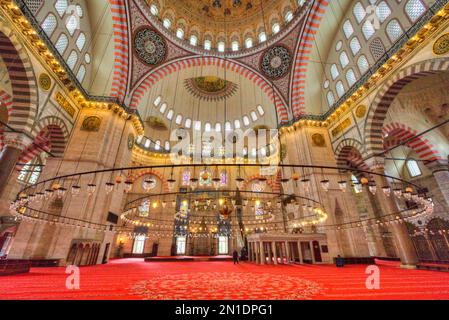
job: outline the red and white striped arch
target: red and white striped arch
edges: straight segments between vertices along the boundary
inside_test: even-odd
[[[129,48],[128,25],[126,1],[124,0],[109,0],[112,15],[114,42],[114,67],[111,91],[111,96],[118,98],[122,102],[126,96],[128,78],[129,58]]]
[[[214,66],[226,68],[228,70],[233,71],[241,75],[255,83],[275,104],[279,122],[284,123],[288,122],[289,118],[288,110],[285,103],[278,92],[273,92],[273,88],[265,78],[250,68],[237,62],[216,57],[195,56],[180,59],[164,65],[152,71],[136,88],[133,92],[131,97],[130,108],[135,109],[139,106],[143,97],[154,84],[171,74],[180,70],[200,66]]]
[[[8,119],[11,114],[13,101],[13,100],[11,96],[6,92],[2,90],[0,90],[0,104],[2,108],[5,108],[8,116]],[[1,151],[4,145],[3,140],[3,135],[4,129],[2,125],[0,123],[0,149]]]
[[[296,50],[291,86],[291,105],[293,116],[297,118],[305,113],[305,92],[307,69],[312,48],[314,44],[315,36],[318,30],[321,21],[325,13],[326,8],[329,4],[329,0],[313,0],[312,7],[307,17],[305,25],[301,39]]]
[[[385,137],[384,144],[384,149],[387,150],[392,147],[396,146],[410,139],[412,139],[404,144],[409,148],[413,149],[421,160],[427,160],[430,162],[439,160],[443,160],[442,159],[439,152],[433,144],[427,139],[421,136],[417,137],[416,136],[418,132],[403,124],[396,122],[388,124],[382,129],[383,135]],[[412,138],[416,137],[415,139]]]
[[[354,139],[349,138],[340,142],[335,151],[336,158],[337,162],[337,166],[340,168],[352,167],[356,169],[364,170],[369,171],[370,169],[366,163],[363,159],[363,148],[362,144],[358,141]]]
[[[63,120],[54,116],[50,116],[40,120],[38,124],[33,130],[33,136],[36,137],[32,144],[22,151],[18,161],[18,169],[21,169],[24,165],[33,160],[43,152],[46,151],[50,153],[57,158],[62,158],[69,138],[69,132]]]
[[[250,191],[252,190],[248,190],[249,187],[252,181],[262,178],[268,178],[265,176],[263,176],[259,174],[255,174],[245,179],[244,184],[243,182],[242,190],[245,190]],[[278,176],[277,175],[275,179],[267,179],[267,185],[271,188],[272,192],[276,193],[280,192],[280,181],[278,182],[276,182],[276,180]]]

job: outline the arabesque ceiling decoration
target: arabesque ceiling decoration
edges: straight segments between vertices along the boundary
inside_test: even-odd
[[[218,101],[231,96],[236,93],[238,89],[238,85],[234,83],[224,79],[214,76],[204,76],[202,77],[198,77],[187,79],[184,82],[185,88],[193,95],[198,98],[202,100],[209,101]]]

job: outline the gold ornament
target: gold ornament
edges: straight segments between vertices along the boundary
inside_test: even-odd
[[[325,146],[325,139],[323,135],[318,133],[316,133],[312,135],[312,141],[314,145],[314,146],[323,147]]]
[[[434,54],[439,55],[443,55],[449,53],[449,33],[446,33],[436,40],[433,46],[433,50]]]
[[[355,113],[357,118],[363,118],[365,116],[367,109],[368,108],[364,105],[359,105],[361,106],[358,106]]]
[[[42,89],[46,90],[46,91],[50,89],[51,87],[52,82],[50,77],[48,74],[44,73],[41,73],[39,77],[39,84]]]

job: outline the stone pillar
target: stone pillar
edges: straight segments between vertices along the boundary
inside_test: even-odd
[[[391,230],[395,239],[396,245],[398,249],[402,267],[415,267],[418,261],[418,258],[412,241],[409,235],[405,224],[400,223],[398,224],[391,224]],[[374,175],[375,182],[377,186],[376,196],[384,215],[388,215],[399,212],[400,210],[396,203],[392,191],[390,196],[386,196],[382,191],[382,187],[390,185],[386,177]],[[383,159],[375,158],[371,158],[369,164],[372,171],[379,174],[384,174]]]
[[[268,264],[272,264],[273,263],[272,258],[271,243],[272,242],[268,242],[267,244],[268,260]]]
[[[311,255],[312,263],[314,264],[316,263],[314,253],[313,241],[309,241],[310,251],[311,249]]]
[[[299,259],[299,263],[302,264],[304,263],[303,258],[301,247],[301,243],[299,240],[297,243],[298,249]]]
[[[435,161],[431,163],[426,166],[431,170],[433,175],[444,198],[446,203],[446,207],[449,207],[449,168],[447,163],[436,161]]]
[[[24,150],[32,143],[32,139],[22,133],[8,132],[4,132],[3,140],[4,146],[0,154],[0,197],[1,197],[8,182],[11,176],[15,169],[18,160],[23,150]]]
[[[280,242],[279,245],[279,250],[280,262],[281,264],[285,264],[284,256],[285,256],[283,245],[283,242]]]
[[[262,241],[260,241],[260,262],[262,265],[266,263],[265,250],[264,246],[264,242]]]
[[[250,241],[249,243],[248,241],[248,261],[251,262],[252,260],[251,253],[252,255],[251,245]]]
[[[276,242],[272,241],[274,242],[271,242],[272,249],[273,253],[273,258],[275,266],[276,265],[278,264],[278,260],[276,246]]]
[[[260,256],[258,248],[259,249],[260,249],[259,242],[254,242],[255,252],[256,259],[256,263],[258,264],[262,263],[260,261]]]
[[[288,264],[291,262],[291,258],[290,249],[288,241],[285,241],[286,254],[286,260]]]

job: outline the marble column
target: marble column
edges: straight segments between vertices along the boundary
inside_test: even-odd
[[[298,249],[299,259],[299,263],[302,264],[304,263],[303,258],[301,247],[301,243],[299,240],[297,243]]]
[[[273,260],[275,265],[279,264],[278,263],[278,260],[276,246],[276,242],[272,241],[274,242],[271,242],[272,249],[273,253]]]
[[[273,263],[272,258],[271,243],[272,242],[268,242],[267,245],[268,260],[268,264],[272,264]]]
[[[285,260],[284,258],[285,254],[283,246],[283,242],[279,242],[279,248],[280,262],[281,264],[285,264]]]
[[[315,258],[314,252],[313,241],[310,241],[309,244],[311,252],[311,257],[313,265],[314,264],[316,263]]]
[[[261,264],[265,264],[266,262],[265,252],[264,243],[263,241],[260,241],[260,258]]]
[[[403,222],[398,224],[391,224],[391,229],[398,249],[402,267],[416,267],[418,259],[413,243],[409,235],[406,225]],[[384,216],[399,212],[400,210],[394,199],[393,191],[390,196],[386,196],[382,191],[382,187],[390,185],[386,177],[374,175],[375,182],[377,186],[377,190],[376,195]],[[383,159],[375,158],[371,158],[368,164],[373,172],[380,174],[384,174]]]
[[[252,255],[251,245],[250,241],[249,243],[248,241],[248,261],[251,262],[252,260],[251,253]]]
[[[16,167],[17,162],[23,150],[27,148],[32,142],[30,138],[25,135],[21,133],[9,132],[4,132],[3,140],[4,146],[0,154],[0,197],[1,197],[10,178]]]
[[[291,262],[291,258],[290,249],[288,241],[285,241],[284,246],[285,244],[286,254],[286,260],[288,264]]]
[[[261,263],[260,255],[259,253],[260,245],[259,247],[259,242],[254,242],[255,249],[256,263],[259,264]]]
[[[442,161],[435,161],[431,163],[426,166],[431,170],[433,175],[444,198],[446,203],[446,207],[449,207],[449,171],[448,164]]]

